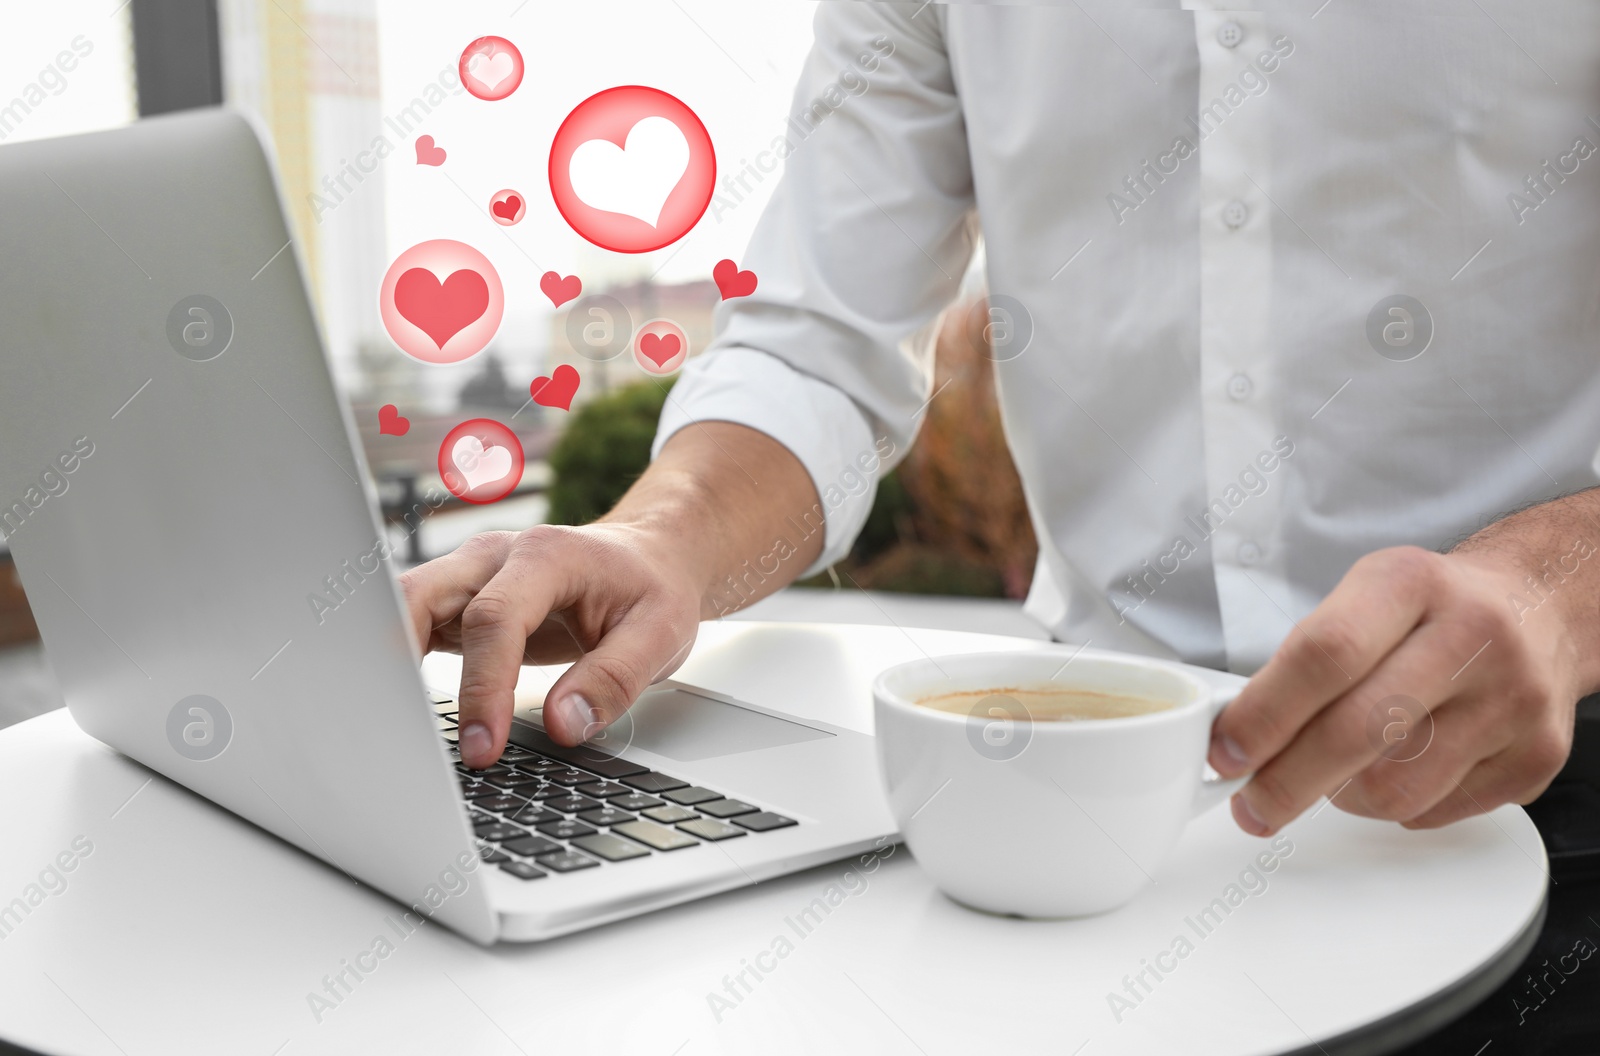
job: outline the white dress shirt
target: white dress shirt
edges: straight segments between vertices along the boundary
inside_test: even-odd
[[[688,364],[661,420],[656,445],[693,420],[737,421],[771,434],[804,462],[825,502],[825,567],[846,553],[871,507],[872,488],[855,486],[862,467],[880,474],[911,445],[926,401],[964,399],[959,382],[933,393],[925,334],[954,295],[979,242],[994,303],[1000,405],[1041,548],[1026,609],[1058,638],[1253,672],[1363,553],[1401,543],[1441,547],[1517,507],[1596,483],[1600,419],[1600,5],[1588,0],[1304,0],[1243,4],[1086,1],[1046,7],[823,3],[789,124],[784,173],[742,263],[760,277],[756,294],[724,304],[713,348]]]

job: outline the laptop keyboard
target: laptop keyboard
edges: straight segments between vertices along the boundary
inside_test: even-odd
[[[456,770],[482,860],[524,881],[638,859],[793,826],[797,821],[710,789],[590,749],[561,747],[537,729],[513,724],[507,747],[499,762],[483,770],[472,770],[459,760],[456,703],[448,695],[430,692],[430,701]]]

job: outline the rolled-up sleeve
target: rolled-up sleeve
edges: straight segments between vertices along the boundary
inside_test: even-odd
[[[823,554],[805,575],[831,564],[847,552],[870,512],[878,476],[896,463],[914,438],[931,380],[931,364],[912,354],[910,340],[954,297],[973,250],[972,185],[963,119],[944,45],[940,5],[843,2],[818,5],[814,46],[806,61],[779,150],[785,169],[740,264],[758,276],[757,292],[719,306],[714,340],[706,352],[688,363],[666,406],[654,441],[655,454],[676,431],[700,421],[729,421],[755,428],[783,444],[806,466],[822,502],[826,526]]]

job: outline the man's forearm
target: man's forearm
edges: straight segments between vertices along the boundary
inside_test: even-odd
[[[650,535],[661,548],[662,559],[675,561],[701,588],[701,619],[712,619],[745,606],[793,581],[821,553],[825,531],[819,496],[806,468],[786,447],[755,429],[728,422],[706,422],[684,428],[671,437],[649,468],[602,521],[633,526]]]
[[[1514,570],[1521,584],[1507,593],[1506,603],[1518,625],[1534,625],[1534,629],[1570,638],[1572,653],[1571,658],[1580,694],[1600,692],[1600,488],[1589,489],[1533,506],[1495,522],[1454,547],[1449,553],[1466,560],[1487,562]]]

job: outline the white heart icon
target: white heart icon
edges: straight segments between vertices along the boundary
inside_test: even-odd
[[[499,52],[491,57],[481,53],[474,55],[468,62],[468,74],[479,82],[486,91],[492,92],[505,80],[513,74],[515,63],[511,55],[505,52]]]
[[[652,116],[638,121],[629,131],[623,149],[608,140],[596,139],[579,144],[570,158],[569,177],[574,193],[592,208],[629,215],[655,227],[666,202],[686,171],[690,158],[689,144],[678,126],[666,117]]]
[[[451,452],[451,459],[465,479],[467,491],[472,491],[483,485],[493,484],[505,478],[512,471],[512,456],[506,448],[493,446],[486,449],[479,437],[468,435],[458,439]]]

